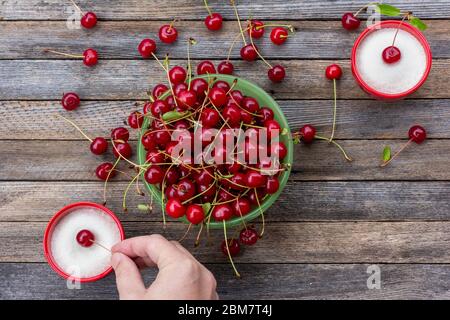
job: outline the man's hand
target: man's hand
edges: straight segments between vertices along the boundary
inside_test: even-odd
[[[216,281],[212,273],[201,264],[183,247],[178,242],[169,241],[160,235],[145,236],[127,239],[115,245],[112,249],[111,263],[116,275],[116,281],[120,299],[161,299],[194,300],[219,299],[216,290]],[[160,270],[156,278],[149,288],[145,287],[139,268],[156,267]]]

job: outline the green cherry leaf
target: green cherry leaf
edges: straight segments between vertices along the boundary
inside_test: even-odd
[[[383,161],[386,162],[390,160],[391,158],[391,150],[390,146],[386,146],[383,151]]]
[[[211,208],[211,203],[203,203],[202,206],[203,210],[206,216],[207,213],[208,214]]]
[[[166,121],[173,121],[183,117],[189,113],[187,111],[183,112],[173,111],[169,111],[165,113],[164,113],[162,117],[163,120]]]
[[[376,5],[375,3],[375,10],[382,15],[390,16],[393,17],[400,16],[401,12],[401,10],[391,5],[381,3],[377,3]]]
[[[427,29],[427,25],[420,19],[416,17],[413,16],[408,20],[410,24],[422,31],[425,31]]]

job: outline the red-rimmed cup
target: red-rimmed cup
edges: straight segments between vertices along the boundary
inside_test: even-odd
[[[84,283],[96,281],[103,278],[107,275],[112,272],[112,267],[110,267],[102,273],[92,277],[86,278],[80,278],[74,277],[68,274],[61,269],[55,261],[52,255],[51,248],[51,239],[52,233],[55,227],[60,220],[67,215],[72,212],[78,209],[85,208],[91,208],[96,209],[110,216],[115,222],[119,230],[121,240],[124,240],[125,237],[123,228],[120,221],[112,211],[105,207],[101,205],[96,203],[86,202],[79,202],[70,204],[64,207],[60,210],[52,217],[47,226],[45,230],[43,244],[44,252],[48,263],[57,274],[66,279],[70,278],[72,280]]]
[[[407,23],[401,23],[400,21],[390,20],[386,20],[373,24],[365,29],[356,40],[351,53],[351,64],[353,76],[361,88],[369,94],[378,99],[385,100],[395,100],[402,99],[410,95],[419,89],[424,84],[428,77],[432,66],[432,55],[430,47],[424,35],[415,27]],[[407,32],[416,38],[424,48],[426,59],[426,69],[421,79],[415,86],[404,92],[394,94],[384,93],[376,90],[367,84],[362,78],[357,67],[356,57],[359,46],[366,37],[373,32],[375,32],[381,28],[399,28],[402,30]]]

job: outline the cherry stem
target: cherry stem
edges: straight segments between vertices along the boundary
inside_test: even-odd
[[[223,222],[224,237],[227,251],[230,262],[237,277],[239,278],[241,277],[235,266],[232,258],[231,255],[229,248],[228,240],[227,238],[226,223],[224,219]]]
[[[72,121],[63,116],[59,114],[56,114],[54,115],[63,119],[70,124],[80,132],[86,139],[92,143],[93,141],[90,137],[85,134],[81,128]]]
[[[129,183],[126,188],[124,192],[122,204],[124,211],[128,210],[127,209],[126,204],[126,200],[128,192],[131,186],[134,182],[135,180],[139,178],[139,176],[143,173],[141,172],[143,171],[139,170],[138,174],[134,176],[132,180]]]
[[[407,147],[413,142],[413,139],[410,139],[407,143],[403,145],[401,149],[396,152],[388,161],[382,163],[381,166],[381,167],[385,167],[386,166],[394,159]]]
[[[69,57],[76,58],[84,58],[84,56],[82,55],[77,55],[65,53],[57,51],[56,51],[49,49],[45,49],[42,51],[47,52],[53,53],[55,54]]]
[[[172,30],[174,23],[175,25],[175,21],[176,23],[178,19],[176,17],[169,25],[169,26],[168,30],[171,31],[171,28]]]
[[[195,199],[204,194],[212,188],[215,184],[216,183],[211,183],[211,184],[208,188],[194,196],[189,199],[188,199],[181,203],[184,205]]]
[[[212,18],[212,13],[208,5],[207,0],[204,0],[204,4],[207,11],[208,11],[210,17],[211,16]]]
[[[192,70],[190,56],[190,49],[191,45],[196,41],[192,38],[189,38],[188,40],[187,53],[188,71],[188,90],[190,90],[191,84],[192,74]],[[205,4],[206,2],[206,0],[205,0]]]
[[[346,160],[350,162],[354,160],[353,159],[347,155],[347,154],[341,145],[339,144],[335,141],[334,140],[332,141],[328,138],[317,135],[315,135],[315,139],[316,138],[320,140],[324,140],[330,142],[339,148],[340,150],[343,154]]]
[[[337,112],[337,94],[336,83],[336,79],[333,79],[334,97],[334,103],[333,116],[332,131],[329,141],[331,143],[333,141],[335,133],[336,122]]]
[[[202,233],[204,224],[202,223],[200,226],[199,231],[196,237],[196,239],[194,245],[196,248],[199,245],[201,233]]]
[[[70,0],[70,1],[81,14],[83,14],[83,12],[79,6],[73,1],[75,0]]]
[[[238,23],[242,37],[244,44],[244,45],[248,45],[247,44],[243,30],[241,22],[236,5],[234,0],[230,0],[231,4],[233,7]]]
[[[104,203],[105,205],[107,201],[106,197],[106,194],[107,184],[109,180],[111,174],[114,170],[117,165],[120,161],[120,159],[122,158],[118,157],[113,165],[113,166],[110,171],[109,171],[106,179],[104,183],[103,194]]]
[[[110,253],[112,253],[111,250],[106,247],[98,242],[95,241],[91,239],[89,239],[89,241],[98,246],[102,248]]]
[[[187,228],[187,229],[183,235],[178,241],[180,243],[186,238],[192,226],[192,223],[190,223]]]
[[[252,46],[257,54],[266,65],[271,69],[273,68],[271,64],[264,58],[254,44],[252,36],[252,27],[250,27],[249,32],[250,30],[250,34],[249,38]],[[251,25],[251,22],[250,23]]]
[[[262,209],[260,203],[257,190],[258,189],[254,188],[255,195],[255,199],[256,199],[261,216],[262,222],[262,228],[259,237],[261,238],[263,235],[265,231],[265,223],[264,214]]]
[[[399,31],[405,20],[409,15],[409,13],[405,14],[403,18],[399,24],[398,26],[395,34],[394,37],[392,44],[392,46],[394,46],[396,39],[398,35]]]
[[[373,4],[374,3],[371,3],[359,9],[354,15],[356,17],[363,11],[368,9],[369,6]]]

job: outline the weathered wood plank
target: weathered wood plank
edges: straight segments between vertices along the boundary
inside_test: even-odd
[[[94,3],[80,0],[76,2],[85,10],[92,10],[96,12],[100,19],[114,20],[133,19],[143,20],[148,19],[157,19],[170,20],[175,17],[186,19],[204,19],[207,13],[201,1],[190,0],[184,1],[179,0],[169,1],[158,0],[154,1],[130,0],[125,3],[116,1],[98,0]],[[240,13],[243,18],[251,17],[269,19],[326,19],[339,19],[345,11],[355,11],[368,3],[364,0],[350,1],[342,0],[336,0],[331,2],[324,0],[315,1],[301,0],[290,1],[278,0],[259,2],[248,0],[237,1]],[[25,2],[18,0],[3,0],[0,13],[3,18],[9,20],[46,20],[50,19],[65,20],[73,12],[73,8],[69,2],[54,0],[29,0]],[[449,18],[450,4],[445,0],[423,0],[412,3],[408,0],[391,0],[390,3],[398,6],[405,10],[415,11],[423,18]],[[211,1],[210,5],[214,11],[220,12],[226,19],[234,19],[233,10],[228,1]]]
[[[370,222],[272,223],[267,224],[264,238],[251,248],[243,248],[245,253],[235,259],[236,263],[450,263],[450,253],[448,249],[450,241],[450,221],[439,221],[437,222]],[[42,240],[46,222],[1,222],[0,247],[0,262],[45,262],[42,247]],[[223,236],[223,230],[212,230],[209,247],[204,237],[199,247],[194,248],[194,242],[197,232],[193,231],[186,239],[184,243],[191,252],[201,261],[207,263],[226,263],[227,259],[219,249]],[[131,237],[163,232],[168,239],[179,239],[187,228],[183,223],[169,223],[164,231],[161,223],[149,222],[124,222],[124,227],[127,237]]]
[[[229,269],[229,265],[219,264],[208,264],[207,266],[214,274],[218,283],[218,292],[221,299],[405,299],[449,299],[448,280],[450,276],[450,265],[434,265],[382,264],[378,265],[381,272],[381,290],[367,289],[368,264],[349,264],[345,265],[331,264],[242,264],[238,266],[243,275],[241,279],[234,278]],[[118,299],[114,275],[109,276],[95,283],[83,284],[80,290],[68,290],[65,281],[60,278],[45,264],[10,264],[2,263],[0,267],[0,299],[81,299],[85,300],[104,299]],[[153,268],[143,272],[146,283],[151,282],[157,273]]]
[[[155,38],[161,23],[152,21],[144,22],[131,21],[103,22],[93,29],[88,31],[67,29],[64,21],[53,22],[49,21],[29,21],[7,22],[0,22],[0,59],[34,59],[42,57],[42,50],[48,48],[56,48],[64,52],[83,52],[86,48],[94,46],[102,55],[106,59],[132,59],[141,58],[136,48],[141,40],[148,37]],[[298,31],[281,47],[273,45],[268,36],[256,41],[260,50],[267,58],[336,59],[346,59],[350,57],[352,46],[358,34],[344,30],[340,22],[312,21],[282,21],[276,22],[268,21],[267,24],[292,24]],[[180,41],[170,45],[162,44],[158,39],[158,52],[163,53],[168,52],[173,58],[186,59],[186,39],[190,37],[196,38],[198,44],[191,48],[191,56],[198,59],[224,59],[239,30],[237,23],[233,21],[227,21],[219,32],[212,33],[205,28],[203,22],[182,21],[178,24],[179,36]],[[431,45],[434,58],[450,58],[450,36],[448,22],[440,20],[434,21],[430,20],[426,22],[430,27],[425,33]],[[232,58],[239,58],[240,42],[232,52]],[[30,39],[29,33],[33,33],[33,38]],[[54,59],[63,58],[55,55]]]
[[[286,222],[291,221],[341,221],[345,220],[364,221],[450,220],[450,203],[449,199],[450,183],[446,182],[298,182],[292,181],[287,186],[284,192],[271,208],[265,214],[266,221]],[[103,202],[102,186],[101,182],[1,182],[0,187],[0,221],[38,221],[47,222],[58,209],[72,202],[84,201]],[[127,183],[121,182],[109,184],[108,193],[108,207],[115,212],[122,221],[161,221],[161,207],[155,204],[154,211],[150,214],[137,210],[137,204],[145,202],[143,198],[131,192],[128,198],[128,213],[124,214],[122,208],[122,195]]]
[[[295,156],[293,167],[292,179],[305,181],[310,180],[450,180],[450,159],[448,155],[450,151],[450,140],[430,140],[419,146],[413,145],[402,153],[395,162],[385,168],[379,167],[381,153],[385,145],[390,144],[393,150],[399,149],[406,141],[397,140],[345,140],[340,142],[355,160],[351,163],[345,161],[337,148],[325,142],[320,141],[307,146],[301,145],[295,147]],[[0,149],[4,155],[0,164],[0,180],[25,180],[29,181],[38,180],[82,181],[89,180],[96,180],[94,172],[97,165],[106,160],[112,161],[112,155],[95,156],[90,153],[88,147],[89,143],[84,141],[46,141],[2,140],[0,144]],[[129,178],[118,175],[117,180]],[[126,168],[125,164],[121,165]]]
[[[406,132],[412,124],[419,123],[427,129],[429,138],[450,138],[450,129],[448,122],[450,115],[450,100],[433,99],[396,101],[391,103],[372,100],[339,100],[336,137],[342,139],[402,139],[406,137]],[[59,101],[0,101],[0,139],[80,139],[81,135],[71,126],[60,120],[55,121],[53,114],[63,111]],[[139,101],[139,106],[135,107],[135,101],[83,101],[80,108],[66,115],[75,121],[90,136],[100,136],[109,134],[109,130],[113,127],[121,125],[131,111],[141,109],[143,102]],[[333,101],[327,100],[279,100],[278,102],[288,120],[292,130],[297,130],[303,125],[309,123],[317,127],[318,131],[329,132],[332,121],[332,109]]]
[[[166,80],[165,75],[155,61],[129,60],[102,60],[95,68],[86,68],[81,61],[69,60],[1,60],[0,69],[9,76],[0,80],[0,96],[2,100],[51,100],[60,99],[63,92],[74,91],[78,92],[83,99],[111,100],[140,99],[146,99],[146,91],[150,86]],[[296,60],[290,61],[272,61],[273,64],[280,63],[287,67],[287,76],[283,83],[276,85],[270,82],[266,75],[267,66],[261,61],[251,63],[240,61],[235,62],[236,74],[256,83],[279,99],[332,99],[333,92],[331,83],[324,78],[324,71],[331,61],[317,60],[312,61]],[[436,60],[429,78],[425,84],[412,98],[450,98],[450,75],[447,71],[450,67],[450,59]],[[348,61],[338,61],[343,67],[344,75],[338,84],[338,99],[344,99],[369,98],[357,85],[352,76]],[[173,65],[178,64],[183,65],[187,62],[183,61],[172,61]]]

